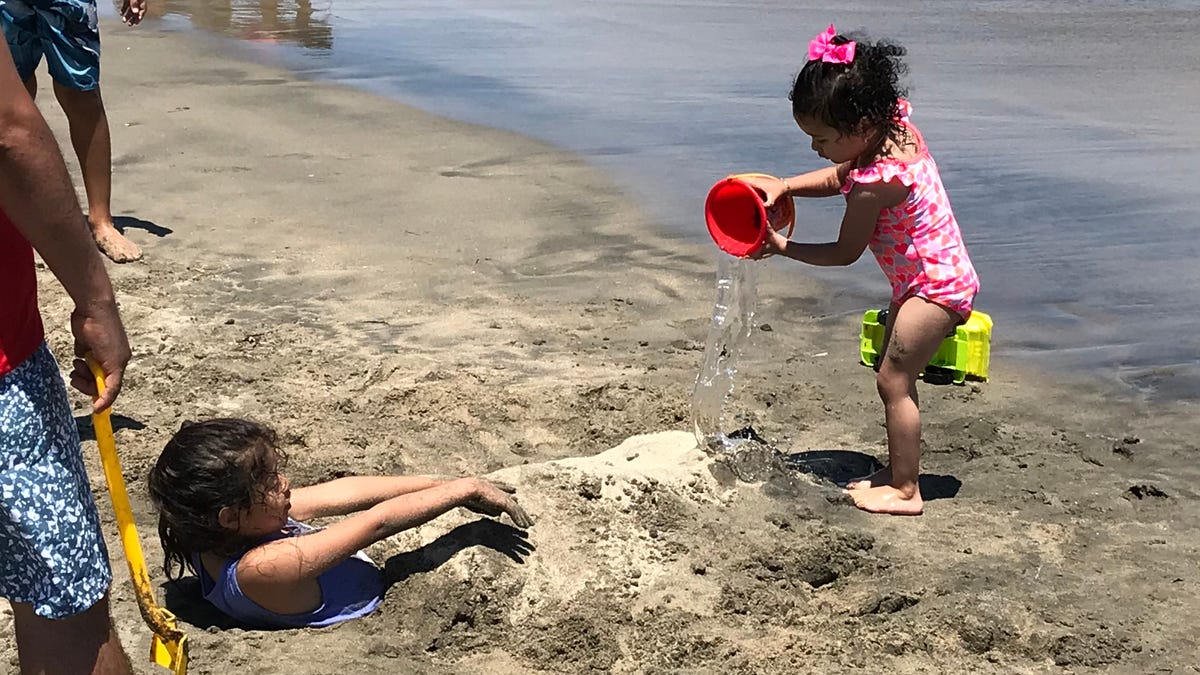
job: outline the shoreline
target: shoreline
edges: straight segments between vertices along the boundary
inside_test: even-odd
[[[1157,359],[1157,363],[1148,363],[1140,356],[1099,358],[1094,356],[1079,356],[1092,351],[1120,350],[1123,345],[1106,343],[1089,349],[1061,343],[1056,349],[1049,346],[1063,339],[1060,335],[1020,339],[1005,337],[1029,331],[1031,320],[1027,317],[1018,324],[986,305],[979,309],[992,312],[999,323],[992,351],[999,359],[1007,356],[1010,363],[1022,363],[1017,379],[1036,380],[1049,371],[1056,378],[1079,385],[1104,387],[1123,400],[1153,404],[1179,402],[1196,402],[1200,396],[1193,385],[1196,362],[1192,359]],[[849,314],[885,304],[877,301],[886,297],[886,288],[875,294],[867,289],[883,282],[871,260],[851,277],[849,272],[834,269],[832,278],[825,272],[788,265],[789,269],[773,269],[763,274],[783,277],[780,282],[797,279],[806,288],[818,285],[825,292],[844,298],[833,310]],[[556,147],[559,152],[568,153],[606,175],[606,181],[617,184],[624,198],[637,205],[639,212],[661,236],[689,238],[702,249],[709,243],[702,232],[678,231],[655,221],[665,216],[646,203],[645,195],[631,195],[630,183],[636,182],[634,174],[623,175],[595,157]],[[237,59],[271,67],[273,63],[293,61],[255,48],[254,43],[198,28],[177,26],[156,28],[161,34],[181,36],[214,51],[226,45]],[[293,68],[283,67],[290,77],[371,94],[370,88],[323,79]],[[440,116],[398,96],[374,93],[384,99]],[[484,126],[479,128],[525,137],[520,133]],[[528,137],[533,142],[555,148],[552,142]]]
[[[193,641],[195,672],[240,672],[258,660],[297,660],[297,673],[394,671],[398,662],[429,672],[554,672],[568,643],[581,663],[618,672],[706,664],[755,672],[823,663],[911,672],[1042,672],[1048,663],[1143,670],[1191,663],[1185,629],[1199,618],[1200,588],[1193,577],[1200,476],[1192,460],[1198,428],[1189,403],[1118,402],[1099,382],[1065,384],[997,363],[989,385],[920,388],[927,411],[925,470],[941,488],[923,519],[901,521],[862,514],[797,478],[734,461],[742,481],[720,482],[707,466],[682,458],[683,475],[644,465],[659,451],[650,441],[630,463],[634,478],[603,468],[621,490],[586,490],[555,462],[603,453],[631,436],[687,428],[691,390],[711,313],[714,259],[709,249],[661,230],[585,160],[515,134],[445,120],[385,98],[208,52],[189,39],[114,27],[106,33],[105,92],[114,144],[114,209],[146,254],[146,263],[110,267],[136,356],[116,412],[119,448],[153,575],[160,557],[143,485],[148,465],[181,421],[215,415],[253,416],[278,428],[296,485],[347,473],[513,473],[541,521],[530,534],[547,555],[524,569],[474,550],[396,586],[377,615],[330,631],[206,631],[206,614],[180,614]],[[828,311],[838,291],[768,272],[759,276],[759,321],[727,419],[756,429],[792,457],[879,456],[884,434],[870,370],[856,364],[857,316]],[[125,646],[137,662],[147,641],[129,591],[92,442],[84,447],[115,567],[114,610]],[[47,272],[41,271],[43,314],[54,353],[69,354],[68,303]],[[644,577],[614,566],[586,590],[570,584],[603,548]],[[437,540],[446,527],[438,521],[387,546]],[[41,98],[60,143],[66,136],[61,112]],[[836,552],[818,580],[808,556]],[[544,615],[507,603],[527,600],[536,587]],[[650,634],[681,641],[632,648]],[[754,637],[765,620],[774,622],[771,635]],[[537,569],[556,583],[529,578]]]

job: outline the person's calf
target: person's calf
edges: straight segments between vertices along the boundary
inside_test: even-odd
[[[73,145],[80,163],[88,200],[88,218],[97,247],[115,263],[124,263],[141,259],[143,254],[140,248],[114,226],[111,209],[111,139],[100,89],[82,91],[55,82],[54,88],[56,96],[68,119]]]
[[[32,606],[26,603],[11,602],[21,675],[48,675],[62,673],[89,675],[133,675],[132,666],[117,637],[109,612],[108,596],[106,595],[91,607],[79,613],[60,619],[50,619],[36,615]]]

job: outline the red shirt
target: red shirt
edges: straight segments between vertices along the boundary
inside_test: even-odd
[[[37,284],[32,247],[11,222],[4,212],[0,209],[0,376],[5,375],[20,365],[34,353],[45,338],[37,301]]]

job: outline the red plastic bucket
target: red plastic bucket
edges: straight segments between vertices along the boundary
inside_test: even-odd
[[[714,241],[721,250],[738,257],[747,257],[760,249],[768,234],[771,222],[763,202],[764,195],[749,184],[739,179],[739,176],[755,175],[760,176],[764,174],[742,174],[721,179],[712,187],[705,201],[705,217],[708,230]],[[794,222],[794,208],[791,199],[786,197],[778,201],[777,227],[792,226]]]

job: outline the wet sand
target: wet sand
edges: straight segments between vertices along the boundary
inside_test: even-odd
[[[657,226],[604,178],[575,157],[512,134],[442,120],[369,94],[300,80],[280,70],[228,60],[188,38],[108,27],[104,84],[114,139],[115,207],[147,261],[112,269],[137,359],[117,408],[118,443],[149,559],[161,563],[143,483],[150,462],[181,421],[216,415],[254,416],[280,430],[296,485],[356,472],[494,473],[515,484],[535,519],[530,551],[505,527],[458,513],[372,547],[394,584],[373,616],[332,629],[262,632],[231,628],[194,597],[194,586],[160,588],[193,640],[192,673],[869,672],[1195,672],[1200,596],[1195,561],[1200,546],[1194,406],[1121,401],[1098,384],[1040,375],[1004,361],[993,364],[993,382],[962,387],[922,385],[926,516],[899,520],[858,513],[830,485],[886,453],[871,371],[856,364],[858,314],[834,313],[829,290],[768,269],[760,277],[760,321],[733,406],[731,426],[753,425],[783,456],[752,448],[734,457],[710,458],[691,447],[688,401],[712,307],[713,252]],[[114,615],[139,668],[148,645],[122,564],[93,441],[84,444],[116,568]],[[43,271],[43,305],[53,349],[69,354],[68,303]],[[61,140],[67,138],[61,114],[50,104],[47,111]],[[0,661],[15,672],[9,640]]]
[[[379,0],[274,3],[171,0],[151,7],[165,16],[151,25],[223,35],[222,49],[291,69],[305,77],[367,89],[445,116],[525,134],[582,154],[649,210],[655,223],[703,239],[696,227],[696,205],[715,179],[740,169],[792,174],[825,166],[796,129],[786,97],[808,37],[833,21],[839,28],[896,40],[907,48],[913,119],[929,141],[983,282],[977,305],[1003,326],[992,346],[1005,357],[1044,367],[1101,374],[1130,393],[1161,401],[1200,395],[1200,337],[1192,331],[1200,273],[1194,206],[1200,198],[1192,173],[1200,136],[1200,90],[1189,85],[1200,61],[1200,17],[1194,1],[967,0],[953,3],[856,0],[852,2],[668,0],[604,3],[445,0],[400,4]],[[886,282],[869,258],[850,268],[811,268],[780,260],[773,265],[847,290],[838,309],[854,310],[886,291]],[[841,213],[838,200],[801,200],[801,232],[813,241],[835,236]]]

